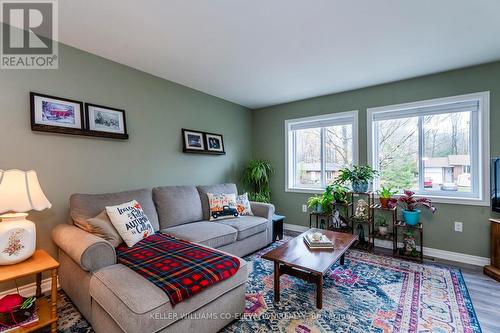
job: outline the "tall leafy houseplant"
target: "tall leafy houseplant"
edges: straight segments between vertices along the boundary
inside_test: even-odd
[[[274,174],[274,169],[272,165],[269,161],[263,160],[251,160],[247,166],[244,170],[242,180],[249,191],[249,200],[254,201],[268,203],[270,202],[270,186],[269,184],[270,176]]]
[[[369,184],[375,177],[379,173],[370,166],[366,165],[367,166],[354,166],[351,168],[347,167],[339,170],[339,174],[335,181],[338,184],[345,184],[346,182],[350,182],[352,186],[352,190],[355,192],[365,192],[368,190]]]
[[[413,191],[409,190],[404,190],[404,194],[398,198],[398,203],[402,205],[404,209],[402,212],[403,218],[406,224],[411,225],[418,225],[420,218],[420,210],[416,207],[424,207],[429,209],[433,213],[437,210],[432,204],[430,199],[425,197],[415,197]]]

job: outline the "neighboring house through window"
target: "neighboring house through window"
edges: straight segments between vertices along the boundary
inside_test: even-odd
[[[289,120],[285,121],[286,133],[286,179],[286,190],[302,192],[321,191],[334,180],[341,168],[357,163],[358,145],[357,133],[358,123],[358,116],[357,111],[346,112]]]
[[[489,204],[489,93],[485,92],[453,97],[368,109],[367,115],[368,127],[368,146],[369,162],[381,173],[374,186],[377,190],[381,185],[394,187],[399,190],[411,189],[420,194],[433,197],[436,202],[464,203],[483,205]]]

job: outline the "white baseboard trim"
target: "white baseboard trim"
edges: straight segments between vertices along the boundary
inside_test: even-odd
[[[19,294],[22,296],[27,297],[34,296],[36,293],[36,283],[34,282],[29,284],[25,285],[19,287]],[[41,285],[42,293],[44,293],[51,290],[51,278],[47,278],[42,280]],[[2,297],[9,294],[14,294],[18,293],[17,289],[13,287],[13,289],[2,291],[0,293],[0,297]],[[59,289],[59,282],[57,286]]]
[[[303,232],[309,230],[309,228],[305,226],[291,224],[285,223],[283,225],[284,230],[292,231],[297,232]]]
[[[423,247],[424,256],[442,259],[451,261],[473,265],[478,266],[484,266],[490,264],[490,258],[478,256],[455,252],[447,251],[433,248]],[[284,229],[289,231],[298,232],[303,232],[308,230],[309,228],[305,226],[284,223]],[[392,249],[392,242],[383,240],[375,239],[375,246],[385,248]],[[402,246],[402,244],[398,244],[398,246]]]

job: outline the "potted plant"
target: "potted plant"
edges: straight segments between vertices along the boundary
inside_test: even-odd
[[[403,218],[406,224],[411,225],[416,225],[419,223],[421,211],[417,207],[421,206],[429,209],[433,213],[437,210],[432,204],[430,199],[425,197],[415,197],[413,191],[409,190],[404,190],[404,194],[399,197],[398,201],[404,208],[402,212]]]
[[[387,235],[388,231],[388,227],[387,220],[383,217],[378,217],[377,219],[378,227],[378,231],[381,236],[383,236]]]
[[[312,211],[313,213],[320,214],[323,212],[323,198],[322,196],[314,195],[316,196],[309,197],[307,201],[308,208],[309,207]]]
[[[379,173],[370,166],[366,165],[367,166],[354,166],[351,168],[347,167],[339,170],[339,174],[336,179],[336,183],[341,185],[347,183],[345,182],[350,182],[352,186],[352,190],[355,192],[364,192],[368,191],[369,184],[374,178],[377,174]]]
[[[328,185],[325,191],[324,196],[324,197],[332,203],[343,203],[347,202],[347,196],[348,188],[340,184],[334,183],[329,185]]]
[[[243,183],[250,189],[248,195],[250,200],[253,201],[268,203],[270,202],[270,189],[269,180],[271,175],[275,172],[273,167],[271,163],[265,160],[251,160],[247,166],[244,170],[242,178]]]
[[[381,206],[381,208],[389,208],[389,201],[396,193],[397,195],[397,191],[393,190],[393,188],[389,186],[390,187],[387,187],[381,186],[381,189],[378,191],[376,192],[378,193]]]

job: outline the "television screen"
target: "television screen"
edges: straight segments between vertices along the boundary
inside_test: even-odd
[[[500,212],[500,158],[493,158],[491,161],[491,198],[492,210],[498,212]]]

